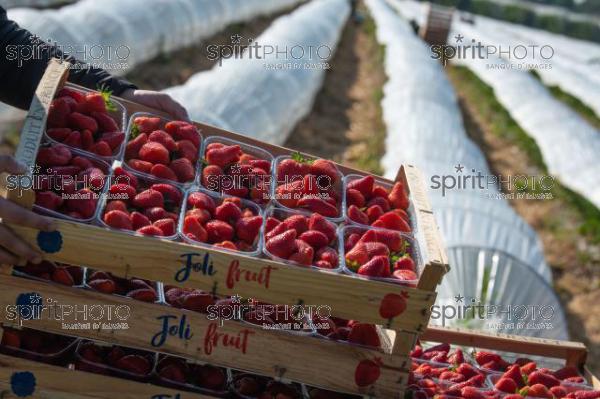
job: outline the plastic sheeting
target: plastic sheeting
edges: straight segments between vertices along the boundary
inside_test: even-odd
[[[48,7],[54,7],[59,6],[64,4],[73,3],[78,0],[0,0],[0,6],[6,9],[10,8],[21,7],[37,7],[41,8]]]
[[[376,22],[378,41],[386,46],[385,68],[388,80],[384,88],[383,118],[387,128],[386,153],[381,161],[387,176],[393,178],[402,163],[414,164],[422,170],[433,186],[433,178],[457,177],[475,170],[485,175],[491,175],[484,156],[477,146],[467,137],[454,92],[438,62],[432,59],[430,50],[414,33],[410,25],[382,0],[367,0],[367,4]],[[455,189],[444,192],[431,186],[429,192],[435,214],[447,244],[459,246],[476,246],[496,249],[510,254],[526,264],[546,281],[551,281],[550,269],[545,262],[541,244],[537,235],[514,211],[504,199],[494,199],[499,191],[492,185],[487,192],[469,189]],[[456,166],[464,166],[464,170],[459,173]],[[483,197],[486,192],[491,198]]]
[[[567,320],[559,300],[552,287],[529,268],[510,255],[493,249],[484,249],[472,247],[450,247],[447,252],[452,269],[443,279],[436,302],[440,316],[433,315],[431,322],[436,325],[457,326],[491,330],[498,332],[565,340],[569,339]],[[459,317],[459,308],[467,305],[484,305],[475,312],[467,310]],[[520,328],[517,323],[523,323]]]
[[[333,54],[350,10],[347,0],[314,0],[288,15],[280,17],[261,35],[254,41],[263,47],[274,46],[271,54],[260,53],[261,59],[252,56],[246,51],[241,58],[223,59],[222,66],[216,65],[212,70],[195,74],[183,85],[167,89],[168,93],[187,107],[192,119],[215,124],[214,117],[219,117],[216,125],[273,143],[282,144],[298,121],[310,112],[315,97],[323,82],[325,70],[321,68]],[[287,55],[276,54],[277,50],[283,53],[287,47]],[[317,56],[317,48],[322,48]],[[293,53],[290,48],[297,48]]]

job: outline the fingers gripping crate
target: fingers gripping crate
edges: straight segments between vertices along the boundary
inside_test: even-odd
[[[385,326],[380,332],[383,342],[389,342],[382,350],[267,330],[234,321],[224,321],[217,327],[203,316],[153,304],[137,303],[133,305],[129,330],[75,332],[80,336],[186,356],[225,366],[243,365],[247,370],[344,392],[374,395],[378,397],[393,397],[403,390],[406,381],[409,351],[418,335],[427,326],[437,287],[448,268],[446,258],[420,172],[407,164],[399,170],[396,180],[402,182],[411,198],[423,265],[421,274],[414,287],[359,278],[312,268],[293,267],[280,262],[211,247],[191,245],[187,243],[125,233],[96,226],[56,218],[57,231],[43,232],[13,224],[12,228],[35,248],[39,248],[48,260],[106,271],[125,278],[133,276],[175,286],[197,288],[223,297],[234,295],[274,304],[299,305],[329,305],[332,316]],[[50,104],[56,93],[65,83],[69,65],[52,61],[37,90],[22,133],[17,158],[28,166],[33,166],[44,130]],[[120,298],[42,283],[32,286],[22,280],[2,275],[5,288],[0,294],[5,303],[13,303],[19,294],[35,291],[45,298],[60,298],[68,303],[95,302],[119,304]],[[292,151],[207,125],[194,123],[204,137],[218,136],[261,148],[276,156],[291,155]],[[380,368],[379,377],[367,386],[357,386],[354,374],[363,361],[376,361]],[[192,339],[183,339],[177,334],[166,334],[161,345],[156,346],[155,336],[164,328],[165,319],[188,331]],[[199,339],[209,334],[232,338],[237,344],[217,346],[208,352]],[[8,198],[30,208],[35,198],[30,190],[8,192]],[[61,331],[60,323],[49,320],[29,320],[32,328]],[[128,115],[138,112],[162,113],[118,98]],[[400,306],[391,318],[382,308],[402,298]],[[342,165],[336,165],[342,174],[366,174]],[[297,351],[300,344],[307,350]]]

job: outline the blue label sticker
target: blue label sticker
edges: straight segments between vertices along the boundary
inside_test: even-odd
[[[36,382],[35,376],[30,372],[27,371],[23,372],[16,372],[12,374],[10,382],[12,391],[16,396],[21,397],[25,397],[29,396],[33,394],[35,390]]]
[[[48,232],[40,231],[37,237],[37,243],[41,250],[47,253],[54,253],[60,251],[62,247],[63,242],[61,232],[57,231]]]
[[[16,304],[19,312],[19,316],[24,320],[31,320],[40,319],[43,307],[43,300],[42,296],[38,293],[34,292],[28,293],[22,293],[17,296],[16,300]]]

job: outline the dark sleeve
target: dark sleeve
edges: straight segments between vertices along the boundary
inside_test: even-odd
[[[8,19],[4,8],[0,7],[0,101],[4,102],[22,109],[28,109],[34,93],[50,59],[54,57],[64,59],[74,64],[74,68],[69,72],[69,81],[95,90],[100,86],[104,86],[113,92],[117,96],[127,89],[137,87],[123,79],[112,76],[105,70],[92,67],[69,56],[64,55],[58,48],[40,40],[28,31],[19,27],[15,22]],[[30,54],[34,54],[34,57],[19,57],[20,52],[25,49]]]

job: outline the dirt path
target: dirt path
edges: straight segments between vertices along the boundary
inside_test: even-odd
[[[331,69],[327,73],[323,87],[317,96],[311,114],[299,123],[286,142],[285,146],[303,151],[377,173],[381,173],[380,160],[384,150],[385,128],[382,121],[380,104],[382,87],[386,79],[383,69],[383,51],[375,40],[374,32],[375,26],[363,7],[359,7],[361,14],[364,19],[360,25],[350,19],[344,30],[334,57],[330,64]]]
[[[600,371],[600,245],[582,234],[580,230],[585,221],[581,214],[562,198],[556,196],[550,200],[533,200],[517,199],[508,201],[514,208],[535,230],[543,242],[545,257],[552,269],[554,280],[554,286],[560,298],[567,316],[571,340],[584,342],[590,351],[588,361],[597,375]],[[516,130],[507,117],[498,107],[498,103],[489,101],[489,92],[482,91],[483,85],[467,70],[450,67],[446,69],[458,95],[467,132],[477,143],[485,154],[492,173],[505,175],[541,175],[546,173],[532,161],[532,156],[512,138],[499,132],[511,132]]]

